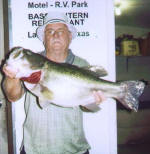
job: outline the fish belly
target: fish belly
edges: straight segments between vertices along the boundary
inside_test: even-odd
[[[114,97],[116,94],[116,88],[118,92],[119,91],[118,89],[119,87],[112,84],[111,86],[109,83],[102,84],[101,80],[94,82],[96,81],[92,81],[76,78],[72,78],[68,76],[63,75],[58,77],[57,75],[51,75],[53,76],[51,79],[49,75],[49,80],[43,80],[43,86],[46,86],[49,91],[51,91],[52,95],[50,94],[52,96],[51,99],[48,99],[53,103],[61,106],[68,107],[72,107],[80,105],[86,106],[87,105],[95,102],[95,99],[93,93],[94,90],[101,90],[106,96],[107,97]]]
[[[79,84],[80,83],[76,83],[76,84],[69,81],[65,82],[57,81],[58,82],[49,83],[48,88],[52,91],[53,95],[53,97],[51,101],[55,104],[66,107],[74,107],[80,105],[84,105],[88,104],[94,100],[91,90],[87,86],[85,87],[83,83]]]

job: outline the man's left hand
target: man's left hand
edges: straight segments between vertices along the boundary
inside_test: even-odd
[[[95,99],[95,103],[98,105],[102,103],[102,102],[106,100],[106,97],[104,95],[102,91],[93,91],[93,94]]]

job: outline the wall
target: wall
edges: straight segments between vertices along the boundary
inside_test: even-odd
[[[0,0],[0,20],[1,18],[0,23],[0,62],[4,55],[4,51],[3,53],[4,49],[4,31],[3,27],[4,29],[3,24],[3,2],[2,1],[4,0]]]
[[[116,37],[115,35],[116,38],[121,35],[123,34],[127,34],[132,35],[137,38],[140,37],[146,36],[149,31],[150,33],[150,29],[147,29],[135,27],[127,26],[119,25],[115,25],[115,33]]]
[[[0,154],[7,154],[8,152],[7,136],[6,120],[6,106],[3,94],[2,93],[1,88],[0,90]],[[3,18],[3,0],[0,0],[0,20],[1,18],[0,23],[0,62],[3,59],[4,55],[4,33]],[[2,76],[0,73],[0,81],[1,83]]]

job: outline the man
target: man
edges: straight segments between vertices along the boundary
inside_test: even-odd
[[[88,150],[90,147],[87,142],[84,134],[82,120],[82,112],[79,107],[73,108],[65,108],[56,106],[51,104],[47,107],[43,109],[40,109],[36,102],[36,97],[29,93],[25,91],[19,79],[15,78],[15,73],[6,66],[4,65],[3,70],[6,76],[3,84],[8,100],[13,102],[21,98],[24,93],[26,94],[25,105],[26,119],[24,125],[24,138],[23,142],[24,148],[26,154],[88,154]],[[45,47],[45,51],[41,53],[49,59],[53,61],[61,63],[64,62],[80,66],[87,66],[88,62],[74,55],[69,48],[69,46],[72,40],[76,35],[76,30],[73,26],[69,24],[67,17],[63,13],[53,12],[48,13],[44,20],[44,25],[39,27],[37,30],[37,36],[43,43]],[[95,97],[95,102],[103,101],[103,95],[99,92],[93,92],[93,96]]]

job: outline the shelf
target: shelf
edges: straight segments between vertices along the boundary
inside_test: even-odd
[[[116,56],[116,79],[120,81],[121,80],[139,80],[143,79],[147,81],[150,81],[150,56],[127,56],[129,57],[123,56]]]

